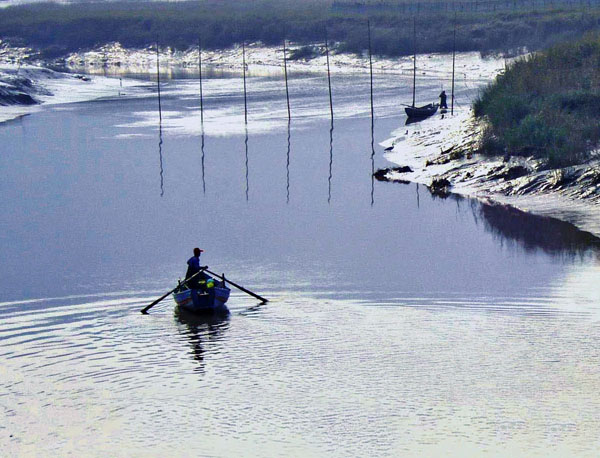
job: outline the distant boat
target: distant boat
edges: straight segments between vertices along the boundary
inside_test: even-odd
[[[432,103],[425,105],[419,107],[415,105],[416,93],[416,55],[417,57],[416,48],[416,19],[413,19],[413,34],[414,44],[413,67],[413,92],[412,105],[405,108],[405,111],[408,117],[407,124],[421,120],[431,116],[436,113],[439,106],[437,103]]]
[[[435,103],[431,103],[420,107],[410,106],[412,107],[405,107],[405,111],[408,117],[408,118],[419,119],[423,119],[433,115],[438,111],[439,104]]]
[[[226,314],[229,312],[225,304],[229,297],[231,290],[222,282],[215,282],[215,286],[204,289],[190,289],[184,286],[179,290],[173,293],[175,303],[181,308],[194,313],[205,314],[222,313]]]

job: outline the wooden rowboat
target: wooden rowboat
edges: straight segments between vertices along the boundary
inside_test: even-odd
[[[439,105],[431,103],[420,107],[411,106],[409,107],[405,107],[405,111],[408,117],[408,118],[419,119],[423,119],[433,115],[437,112]]]
[[[206,291],[199,289],[183,289],[173,293],[174,299],[178,307],[194,313],[205,314],[219,313],[224,314],[230,313],[225,305],[229,297],[231,290],[221,282],[218,285],[211,288],[207,288]]]

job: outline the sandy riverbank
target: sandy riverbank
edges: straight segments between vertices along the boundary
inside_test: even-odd
[[[111,43],[89,51],[73,53],[60,62],[69,68],[90,74],[110,72],[121,73],[147,73],[156,71],[156,49],[151,47],[142,49],[125,49],[118,43]],[[245,57],[248,73],[254,76],[266,75],[283,72],[283,52],[281,47],[267,47],[259,43],[247,44]],[[217,72],[241,72],[243,67],[242,46],[236,46],[226,50],[202,50],[202,61],[207,70]],[[495,58],[483,59],[478,52],[460,53],[457,62],[457,72],[467,73],[470,78],[488,78],[503,67],[503,60]],[[169,48],[160,49],[159,59],[161,67],[197,73],[199,57],[198,49],[192,48],[186,51],[175,51]],[[369,61],[367,53],[361,55],[342,53],[337,53],[334,46],[330,53],[330,67],[332,73],[369,73]],[[418,57],[420,78],[438,78],[442,75],[446,78],[451,70],[451,60],[447,54],[426,54]],[[413,56],[394,58],[372,56],[373,72],[413,75]],[[326,71],[326,59],[325,50],[322,45],[314,45],[316,57],[308,59],[287,60],[288,71],[300,73],[321,73]],[[302,46],[291,43],[289,47],[288,58]]]
[[[492,202],[510,205],[533,214],[567,221],[582,230],[600,237],[600,164],[598,154],[593,154],[589,161],[580,165],[563,168],[550,168],[542,161],[531,158],[505,158],[501,156],[492,157],[475,154],[480,126],[473,118],[470,108],[464,107],[457,110],[454,116],[447,115],[443,118],[439,115],[426,120],[397,129],[389,140],[382,144],[387,150],[385,158],[398,165],[410,167],[410,171],[391,170],[379,173],[379,177],[385,180],[422,183],[439,193],[451,192]]]
[[[151,47],[140,49],[125,49],[118,43],[111,43],[92,50],[73,53],[65,58],[50,62],[42,60],[35,50],[28,48],[16,48],[0,42],[0,83],[13,93],[32,96],[36,103],[32,105],[5,103],[0,108],[0,122],[15,118],[39,110],[39,105],[86,101],[104,97],[132,96],[138,94],[140,87],[150,88],[153,83],[144,83],[130,79],[133,74],[153,79],[157,68],[156,49]],[[457,57],[456,71],[458,78],[475,87],[490,81],[504,66],[504,60],[496,58],[483,58],[477,53],[460,53]],[[283,53],[280,47],[266,47],[257,42],[246,46],[246,63],[249,76],[283,76]],[[160,50],[159,58],[161,73],[167,78],[173,77],[198,76],[198,48],[180,52],[165,48]],[[242,48],[238,47],[215,51],[202,51],[203,69],[208,77],[242,74]],[[448,55],[430,54],[418,57],[419,80],[440,83],[449,81],[451,70],[451,60]],[[369,73],[369,60],[367,55],[337,54],[334,47],[330,57],[331,73]],[[324,74],[327,67],[323,47],[315,46],[317,57],[288,61],[289,74]],[[396,59],[373,57],[373,72],[378,74],[412,75],[413,57],[404,57]],[[298,45],[290,44],[290,54],[299,49]],[[54,68],[64,68],[65,72],[49,70],[50,66]],[[19,84],[15,84],[16,79],[20,79]]]
[[[144,82],[128,79],[113,78],[96,75],[92,76],[54,71],[39,65],[22,65],[0,62],[0,123],[4,122],[37,112],[44,106],[89,101],[104,98],[131,97],[146,94],[150,85]]]

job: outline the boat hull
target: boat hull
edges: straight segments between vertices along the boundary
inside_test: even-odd
[[[181,308],[194,313],[204,314],[221,313],[229,313],[226,304],[230,294],[230,288],[215,287],[209,288],[207,293],[197,289],[189,289],[173,294],[176,304]]]
[[[429,104],[424,106],[418,107],[405,107],[405,111],[408,117],[412,119],[423,119],[433,115],[437,112],[439,105],[437,104]]]

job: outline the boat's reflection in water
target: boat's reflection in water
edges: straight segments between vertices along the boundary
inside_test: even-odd
[[[174,314],[175,320],[181,335],[185,336],[192,348],[191,355],[200,365],[194,370],[203,372],[205,363],[205,354],[210,351],[211,345],[223,339],[225,333],[230,325],[229,319],[230,313],[218,313],[207,315],[201,315],[189,312],[176,306]]]

